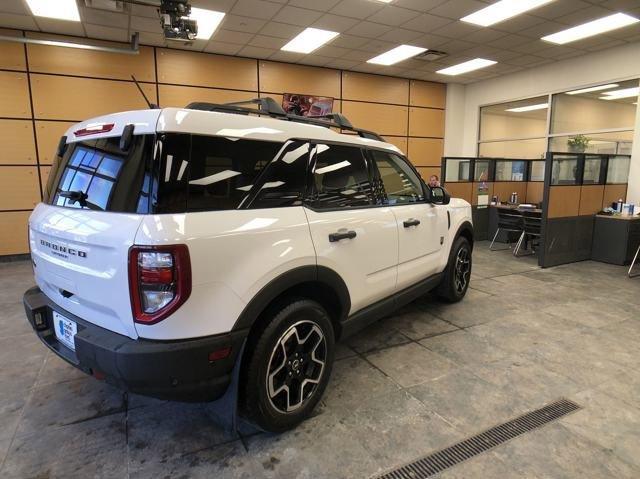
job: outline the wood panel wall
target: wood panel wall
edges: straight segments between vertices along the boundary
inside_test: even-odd
[[[439,175],[443,146],[446,88],[444,84],[252,59],[143,46],[137,56],[46,46],[0,42],[0,141],[3,145],[3,153],[0,157],[0,256],[27,253],[27,220],[31,209],[39,202],[60,136],[75,122],[106,113],[147,107],[129,75],[135,75],[149,99],[163,107],[172,106],[182,107],[193,101],[227,102],[265,96],[281,101],[283,92],[335,97],[334,110],[344,113],[355,126],[375,130],[407,154],[425,178],[432,174]],[[11,30],[0,30],[3,35],[37,37],[41,34]]]

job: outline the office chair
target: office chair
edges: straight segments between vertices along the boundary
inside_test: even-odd
[[[498,228],[494,236],[489,249],[492,251],[498,251],[512,248],[511,247],[511,243],[508,234],[507,237],[510,245],[506,248],[494,249],[493,246],[496,239],[501,230],[506,231],[507,233],[511,232],[520,233],[523,231],[522,214],[519,210],[502,208],[497,208],[498,216]]]
[[[522,212],[523,226],[523,231],[514,250],[514,256],[522,256],[534,254],[536,253],[533,244],[535,240],[539,245],[541,236],[541,213],[523,210]],[[525,254],[520,255],[518,254],[523,242],[527,238],[531,238],[532,242],[530,252]]]
[[[632,273],[632,271],[640,253],[640,244],[636,252],[633,260],[628,271],[628,277],[631,278],[638,276],[640,276],[640,272],[638,272]]]

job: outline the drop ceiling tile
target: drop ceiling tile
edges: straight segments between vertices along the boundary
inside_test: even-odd
[[[296,63],[302,60],[306,55],[291,52],[287,52],[279,50],[270,57],[269,59],[274,61],[278,61],[292,63]]]
[[[308,55],[304,58],[299,61],[300,64],[315,66],[324,66],[335,58],[326,57],[314,54],[312,55]]]
[[[229,14],[225,16],[221,26],[226,29],[236,31],[252,33],[256,33],[262,29],[266,23],[264,20]]]
[[[476,46],[475,44],[461,40],[452,40],[441,46],[442,50],[448,53],[457,53],[465,51],[470,49]]]
[[[306,27],[310,25],[321,17],[322,13],[317,11],[290,6],[286,6],[278,12],[273,18],[274,21],[285,23],[293,25],[297,25]]]
[[[223,54],[228,55],[236,55],[242,48],[242,46],[237,44],[231,44],[215,41],[210,41],[208,45],[205,47],[204,51],[211,53]]]
[[[494,59],[502,50],[496,48],[488,45],[478,45],[474,47],[464,51],[463,53],[471,57],[475,57],[489,59]]]
[[[369,42],[370,40],[369,38],[361,37],[345,34],[341,34],[332,41],[331,45],[349,49],[357,49]]]
[[[388,26],[370,22],[365,21],[360,23],[348,30],[348,33],[354,35],[364,37],[373,38],[377,38],[391,30],[392,28]]]
[[[192,6],[200,8],[212,10],[225,12],[229,12],[236,2],[238,0],[190,0],[189,2]],[[278,0],[271,0],[280,3]]]
[[[131,16],[130,28],[132,32],[136,31],[140,32],[161,33],[162,29],[159,20],[147,17]]]
[[[440,5],[444,4],[448,0],[395,0],[394,5],[402,7],[419,11],[426,12]]]
[[[462,22],[453,22],[445,26],[432,31],[434,34],[443,36],[451,38],[463,38],[473,33],[481,30],[481,28],[479,27]]]
[[[530,42],[531,38],[513,34],[511,34],[493,41],[489,42],[490,45],[500,48],[505,48],[507,49],[519,45]]]
[[[354,61],[361,62],[365,62],[371,58],[375,55],[370,52],[359,50],[351,50],[344,55],[341,59]]]
[[[6,13],[10,13],[20,15],[30,15],[31,13],[28,8],[22,0],[3,0],[0,4],[0,12]]]
[[[175,49],[181,50],[196,51],[203,51],[208,44],[208,40],[196,40],[191,43],[178,42],[174,41],[168,41],[167,44],[170,48]]]
[[[506,62],[512,59],[517,57],[522,56],[522,53],[501,49],[492,54],[492,60],[500,62]]]
[[[586,52],[579,50],[575,50],[575,51],[561,55],[556,56],[556,60],[563,60],[576,57],[581,56],[586,54]]]
[[[0,26],[10,28],[22,29],[31,30],[40,30],[31,16],[6,13],[3,13],[0,17]]]
[[[562,16],[556,19],[560,23],[573,26],[588,22],[611,14],[613,11],[597,6],[591,6],[584,9],[579,9],[567,15]]]
[[[246,57],[263,59],[267,59],[277,51],[273,49],[250,46],[246,46],[239,51],[238,55]]]
[[[101,25],[119,28],[127,28],[129,21],[128,15],[124,13],[109,12],[93,8],[80,8],[80,14],[83,22],[90,23],[96,25]]]
[[[378,40],[372,40],[364,45],[360,47],[360,50],[368,52],[372,54],[370,58],[375,55],[385,52],[397,46],[396,44],[390,42],[386,42]]]
[[[423,14],[403,24],[402,27],[408,29],[419,31],[425,33],[431,33],[432,31],[444,26],[452,23],[451,19],[444,18],[429,14]]]
[[[419,15],[419,13],[414,10],[410,10],[393,6],[386,6],[366,19],[369,21],[395,26],[403,24]]]
[[[290,0],[289,5],[313,10],[324,11],[326,12],[338,4],[341,0],[324,0],[320,1],[316,0]]]
[[[544,36],[558,32],[568,28],[568,26],[557,22],[550,21],[546,21],[532,27],[521,30],[519,34],[536,39],[540,39]]]
[[[342,58],[337,59],[333,59],[325,65],[327,67],[348,70],[352,68],[361,63],[361,62],[357,61],[349,60]]]
[[[539,25],[546,21],[542,18],[531,15],[524,14],[510,19],[506,21],[493,25],[494,29],[510,33],[519,33],[523,30]]]
[[[258,34],[253,37],[248,43],[248,45],[276,50],[278,50],[287,43],[286,39],[277,38]]]
[[[322,47],[313,52],[313,55],[318,55],[327,57],[333,59],[342,57],[351,50],[345,48],[341,48],[336,46],[334,46],[333,43]]]
[[[282,8],[281,4],[271,2],[262,0],[238,0],[230,12],[236,15],[258,18],[269,20]]]
[[[254,36],[254,33],[240,32],[223,29],[219,29],[211,38],[224,43],[230,43],[244,45],[248,43]]]
[[[625,44],[627,42],[625,42],[621,40],[612,40],[601,44],[586,48],[587,50],[592,52],[599,51],[618,46]]]
[[[440,50],[443,45],[451,41],[451,39],[449,38],[431,34],[427,34],[412,40],[411,44],[415,46],[431,49],[436,49]]]
[[[412,40],[413,40],[422,36],[421,32],[417,32],[412,30],[406,30],[399,28],[395,28],[390,31],[379,37],[381,40],[399,43],[402,44],[412,44]]]
[[[547,61],[547,59],[540,57],[532,55],[528,55],[520,55],[511,59],[506,62],[510,65],[520,66],[527,67],[532,66],[538,63],[543,61]]]
[[[636,0],[608,0],[601,3],[602,6],[612,10],[623,11],[628,11],[639,8],[638,1]]]
[[[297,26],[281,23],[271,21],[266,24],[260,31],[260,33],[266,35],[281,38],[291,39],[297,35],[305,29],[303,27]]]
[[[380,2],[369,0],[343,0],[329,11],[334,14],[362,19],[367,18],[383,8],[384,4]]]
[[[146,45],[157,46],[166,46],[167,42],[162,33],[139,32],[139,40],[140,44]],[[134,33],[131,29],[129,33]]]
[[[130,40],[127,29],[122,29],[104,26],[102,25],[96,25],[85,23],[84,26],[88,37],[92,38],[115,41],[123,42],[127,42]]]
[[[134,16],[138,16],[142,17],[153,18],[159,21],[159,16],[156,7],[147,6],[141,5],[135,5],[131,4],[129,8],[130,8],[130,14]]]
[[[636,24],[628,26],[624,28],[617,30],[609,32],[606,36],[613,38],[628,41],[634,36],[640,34],[640,23],[636,23]],[[640,19],[640,10],[636,16]]]
[[[484,44],[505,36],[506,36],[506,33],[488,28],[484,28],[464,36],[462,39],[471,42]]]
[[[378,73],[382,70],[380,66],[378,65],[370,64],[366,63],[363,63],[353,68],[353,70],[358,72],[371,73],[377,74]]]
[[[535,41],[535,40],[528,43],[523,44],[512,47],[512,50],[520,53],[531,54],[537,54],[548,49],[549,47],[549,43],[539,40]]]
[[[475,0],[450,0],[445,3],[437,7],[433,8],[430,12],[432,14],[441,16],[457,20],[480,9],[485,8],[488,4]]]
[[[85,32],[83,27],[82,22],[75,22],[41,17],[37,17],[36,22],[42,31],[52,33],[81,36],[85,36]]]
[[[562,1],[555,1],[538,8],[531,12],[532,15],[550,20],[555,20],[563,16],[579,10],[583,10],[588,8],[592,5],[580,0],[564,0]]]
[[[338,32],[342,32],[347,30],[351,28],[358,23],[360,23],[358,19],[330,14],[324,14],[316,21],[312,25],[312,27],[317,28]]]

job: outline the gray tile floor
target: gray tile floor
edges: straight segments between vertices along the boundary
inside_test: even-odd
[[[29,262],[0,264],[0,477],[113,477],[156,478],[171,477],[366,478],[419,457],[563,396],[582,405],[584,409],[444,472],[442,478],[640,478],[640,279],[628,280],[623,268],[588,261],[541,271],[530,258],[515,259],[506,251],[489,253],[486,243],[479,243],[474,254],[474,272],[468,296],[459,304],[446,306],[427,296],[341,345],[331,384],[315,416],[295,430],[281,435],[243,434],[248,451],[237,436],[225,433],[213,422],[211,406],[164,402],[126,395],[73,369],[51,354],[35,338],[24,317],[20,296],[32,283]]]

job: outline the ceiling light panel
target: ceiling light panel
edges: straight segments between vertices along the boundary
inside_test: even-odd
[[[217,29],[225,15],[226,14],[222,12],[192,7],[189,18],[194,19],[197,21],[198,32],[196,38],[198,40],[208,40]]]
[[[636,97],[640,95],[640,87],[632,87],[634,88],[629,88],[618,90],[611,91],[602,93],[606,96],[599,97],[600,99],[607,100],[612,100],[624,98]]]
[[[548,103],[543,103],[541,104],[537,104],[520,107],[513,108],[505,110],[505,111],[512,112],[518,112],[516,113],[523,112],[534,111],[536,110],[547,109],[549,105]]]
[[[569,95],[574,95],[592,92],[600,91],[615,88],[619,86],[618,84],[605,84],[607,85],[603,85],[586,88],[567,92],[565,93]]]
[[[593,36],[628,26],[640,21],[640,20],[632,16],[622,13],[618,13],[608,16],[549,35],[542,37],[542,40],[561,45]]]
[[[428,50],[425,48],[406,45],[401,45],[397,47],[373,58],[367,60],[367,63],[377,64],[386,66],[395,64],[412,57],[413,57]]]
[[[506,20],[549,3],[556,0],[501,0],[491,5],[459,19],[462,21],[486,27]]]
[[[280,49],[286,51],[307,54],[312,52],[333,39],[339,35],[339,33],[331,31],[313,28],[307,28],[299,34]]]
[[[483,68],[496,64],[498,62],[494,61],[480,58],[477,58],[472,60],[443,69],[437,71],[438,74],[450,75],[450,76],[462,74]]]
[[[34,16],[44,17],[70,21],[80,21],[80,18],[76,2],[76,0],[26,0],[31,11]]]

